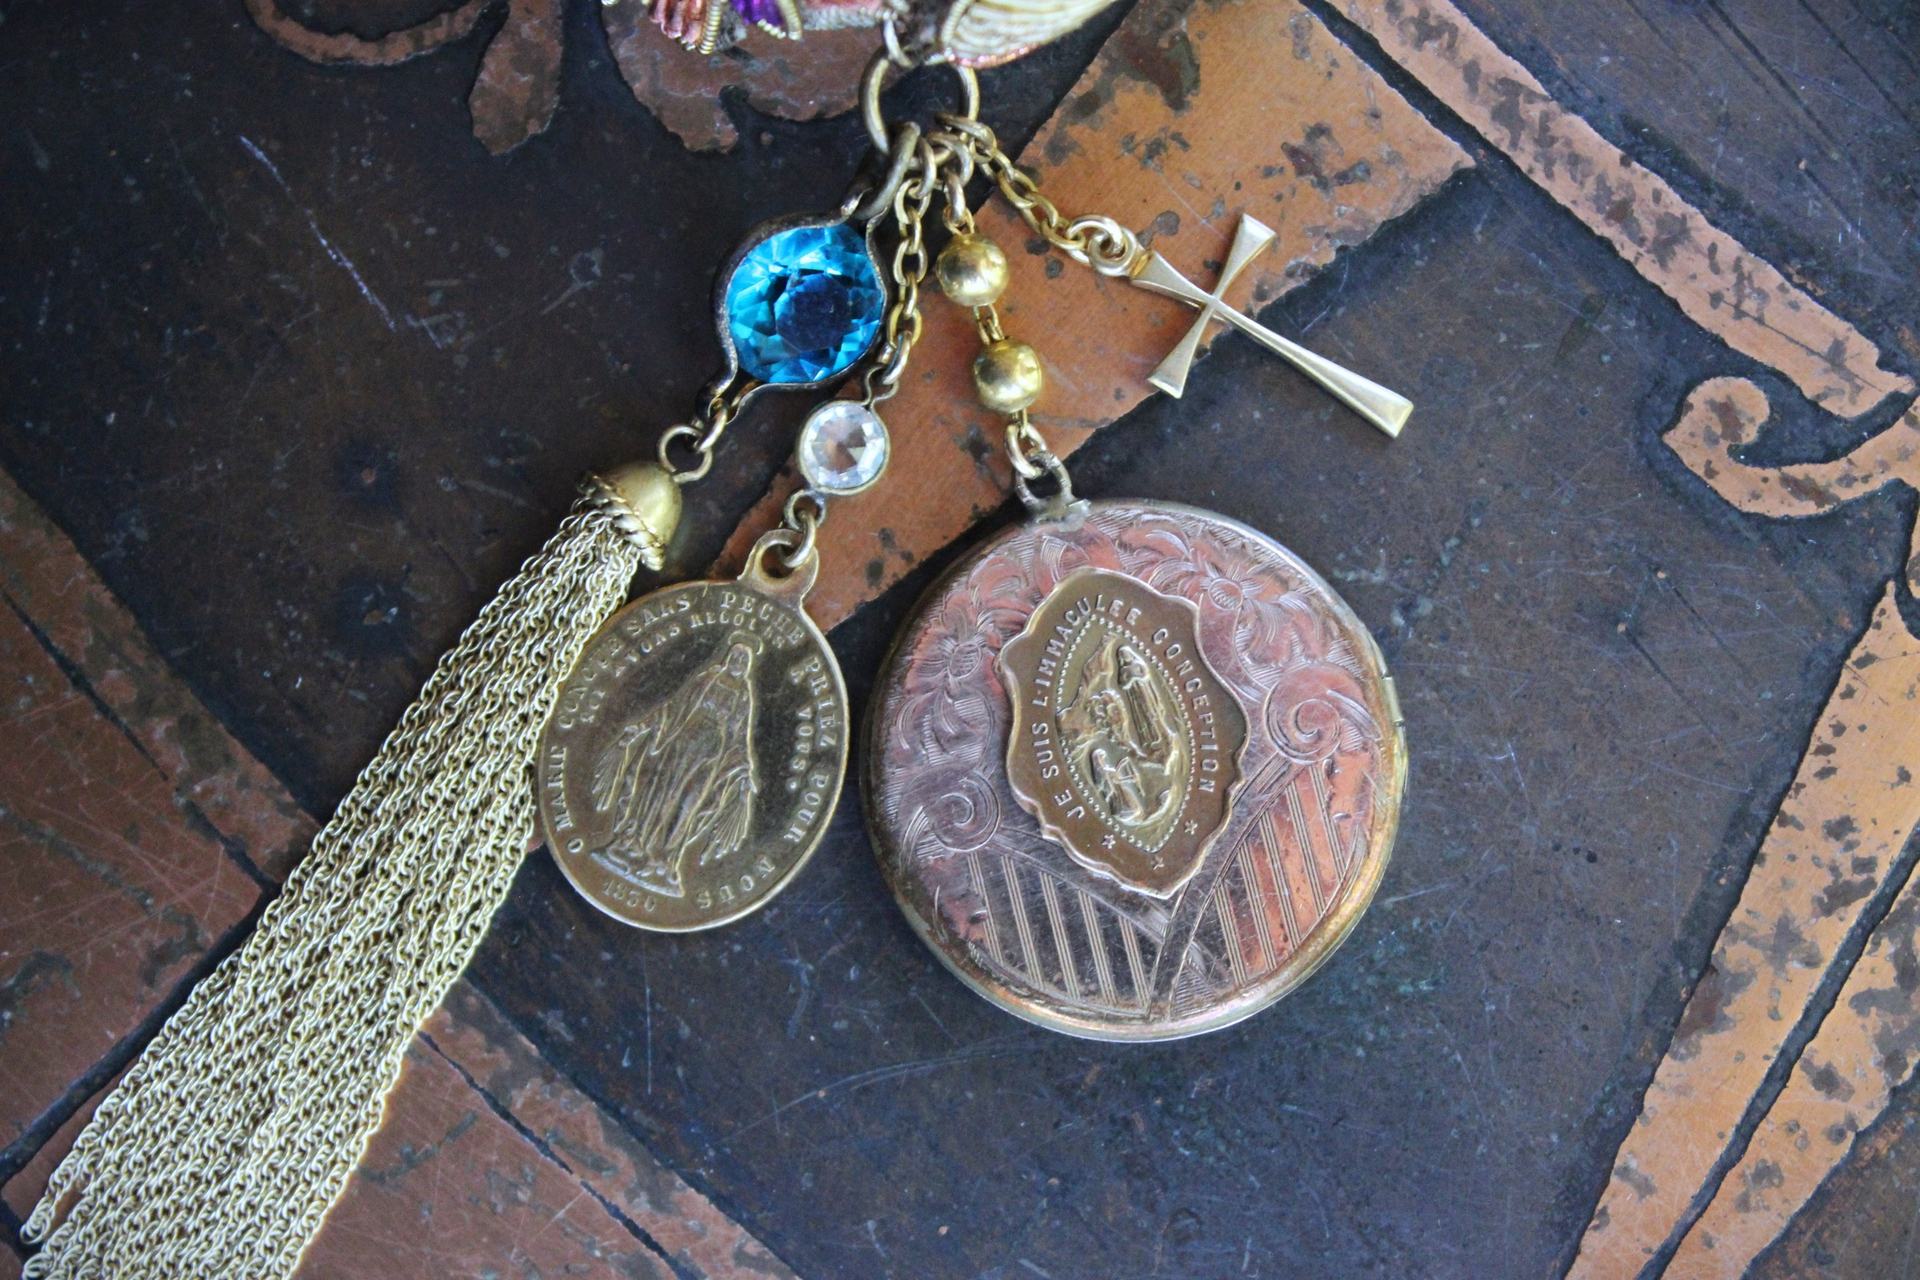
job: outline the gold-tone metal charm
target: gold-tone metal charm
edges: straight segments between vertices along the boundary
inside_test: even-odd
[[[1247,731],[1245,716],[1199,650],[1197,606],[1124,574],[1088,568],[1056,585],[996,659],[1012,710],[1006,765],[1014,797],[1078,863],[1097,874],[1156,897],[1170,896],[1197,871],[1202,853],[1225,820]]]
[[[1247,264],[1278,235],[1252,216],[1242,215],[1227,259],[1211,292],[1204,290],[1181,274],[1157,251],[1140,252],[1127,277],[1136,285],[1175,298],[1199,309],[1199,314],[1183,338],[1147,379],[1150,383],[1172,397],[1181,397],[1195,353],[1208,328],[1216,321],[1229,324],[1283,358],[1389,436],[1397,436],[1415,407],[1409,399],[1273,332],[1223,301],[1223,294]]]
[[[981,402],[1005,417],[1014,488],[1037,519],[982,546],[935,585],[897,642],[871,704],[865,779],[868,818],[879,857],[910,922],[954,972],[993,1002],[1040,1025],[1088,1038],[1159,1040],[1227,1027],[1279,998],[1311,973],[1346,936],[1374,894],[1391,849],[1405,776],[1404,742],[1391,680],[1370,634],[1328,585],[1276,542],[1227,518],[1169,504],[1077,502],[1068,473],[1027,412],[1045,390],[1038,353],[1005,331],[988,284],[959,259],[940,270],[950,298],[971,308],[982,346],[972,372]],[[944,217],[964,260],[987,258],[963,189],[968,175],[982,170],[1040,238],[1098,272],[1182,299],[1201,312],[1151,380],[1177,397],[1209,326],[1227,323],[1275,350],[1392,436],[1412,411],[1407,399],[1296,346],[1225,303],[1226,289],[1275,233],[1245,216],[1212,292],[1198,287],[1111,217],[1065,218],[977,120],[946,116],[923,144],[957,160]]]
[[[932,588],[886,663],[869,715],[865,772],[869,822],[883,869],[914,927],[953,971],[989,1000],[1033,1022],[1083,1038],[1161,1040],[1226,1027],[1291,991],[1338,947],[1373,896],[1390,854],[1404,782],[1405,750],[1392,686],[1372,637],[1338,595],[1298,558],[1261,533],[1222,516],[1159,502],[1061,503],[977,549]]]
[[[1002,150],[993,132],[976,119],[942,117],[944,128],[935,141],[956,148],[992,177],[999,192],[1040,238],[1097,272],[1179,300],[1200,310],[1187,332],[1147,380],[1170,397],[1180,397],[1200,344],[1214,322],[1226,323],[1277,354],[1389,436],[1397,437],[1415,407],[1407,398],[1285,338],[1224,302],[1224,294],[1247,265],[1275,239],[1277,233],[1250,215],[1242,213],[1231,248],[1211,291],[1199,287],[1157,252],[1143,245],[1139,235],[1109,216],[1093,215],[1069,219],[1040,192],[1035,181]],[[952,220],[972,232],[971,216],[957,209]],[[1010,413],[1023,406],[1002,405],[983,395],[990,408]]]
[[[679,933],[722,925],[757,909],[788,883],[816,848],[838,799],[846,765],[848,713],[844,680],[830,648],[801,605],[819,566],[810,554],[783,578],[767,573],[768,553],[789,549],[794,538],[784,529],[762,538],[739,581],[681,583],[626,605],[590,642],[561,693],[536,755],[540,812],[548,845],[567,878],[594,905],[628,925]]]
[[[754,911],[790,881],[818,845],[840,794],[848,749],[847,695],[836,659],[802,604],[818,573],[817,532],[832,499],[870,489],[886,470],[891,440],[876,407],[897,388],[920,330],[919,287],[929,268],[922,224],[937,195],[961,184],[910,123],[889,131],[879,116],[877,94],[888,62],[871,63],[862,96],[885,173],[862,178],[835,212],[763,222],[719,270],[715,313],[726,365],[703,393],[696,417],[661,434],[657,459],[589,479],[591,502],[651,568],[658,569],[684,506],[678,489],[707,475],[719,440],[751,398],[769,387],[818,388],[865,364],[862,399],[833,399],[815,409],[800,433],[795,459],[807,486],[788,497],[780,527],[760,538],[737,582],[701,582],[666,588],[627,606],[591,639],[563,685],[540,741],[535,763],[539,808],[549,849],[571,882],[594,906],[636,927],[679,933],[721,925]],[[884,278],[875,236],[887,218],[899,235]],[[978,81],[962,68],[963,121],[978,113]]]

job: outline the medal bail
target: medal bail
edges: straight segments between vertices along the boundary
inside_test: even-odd
[[[817,580],[820,562],[810,532],[804,536],[792,529],[782,527],[770,531],[759,538],[749,553],[739,581],[752,590],[796,609],[800,608]],[[777,569],[770,566],[770,560],[778,565]]]

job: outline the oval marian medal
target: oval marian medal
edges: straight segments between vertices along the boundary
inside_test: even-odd
[[[820,842],[841,790],[848,748],[847,697],[840,669],[825,639],[801,606],[819,566],[811,557],[783,580],[766,575],[764,549],[757,549],[738,582],[692,582],[657,591],[623,608],[592,638],[560,694],[537,754],[539,807],[549,847],[567,878],[594,905],[628,925],[681,933],[725,924],[757,909],[790,881]]]
[[[1165,1040],[1227,1026],[1274,1002],[1308,976],[1344,939],[1375,892],[1390,853],[1404,780],[1405,752],[1395,697],[1375,642],[1347,605],[1317,574],[1275,541],[1228,518],[1168,503],[1066,503],[979,548],[934,586],[892,652],[872,708],[867,755],[869,820],[885,872],[914,927],[958,976],[1000,1007],[1061,1032],[1101,1039]]]
[[[841,792],[848,749],[847,695],[837,659],[802,605],[820,569],[813,534],[830,497],[860,492],[879,478],[888,457],[886,430],[869,404],[836,399],[816,410],[801,434],[796,460],[810,487],[787,506],[785,526],[759,540],[737,582],[692,582],[653,593],[620,609],[589,642],[558,695],[535,755],[539,809],[548,847],[567,878],[591,904],[626,924],[683,933],[730,923],[763,906],[797,874],[820,841]],[[756,227],[719,271],[715,318],[726,363],[697,422],[671,428],[662,439],[659,467],[626,467],[621,484],[592,481],[624,532],[641,540],[655,569],[680,508],[677,486],[705,475],[724,427],[759,390],[816,388],[850,370],[874,346],[888,301],[870,236],[849,222],[850,206],[835,214],[785,218]],[[697,466],[676,474],[668,465],[668,446],[680,440],[700,457]],[[767,571],[774,558],[786,568],[778,577]]]

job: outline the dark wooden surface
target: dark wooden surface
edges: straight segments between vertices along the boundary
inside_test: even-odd
[[[1074,465],[1083,492],[1192,501],[1266,528],[1330,574],[1378,634],[1400,679],[1415,767],[1399,850],[1377,905],[1336,960],[1295,997],[1240,1028],[1172,1046],[1108,1048],[1055,1037],[994,1012],[941,972],[887,900],[849,795],[821,854],[773,910],[707,938],[645,938],[601,919],[533,856],[471,974],[552,1062],[795,1267],[810,1276],[1542,1276],[1565,1264],[1684,997],[1870,603],[1904,555],[1914,496],[1902,489],[1800,525],[1734,516],[1657,442],[1700,377],[1752,372],[1394,70],[1380,69],[1477,157],[1478,168],[1282,303],[1272,321],[1421,403],[1403,440],[1390,445],[1243,341],[1224,340],[1179,403],[1156,399],[1091,443]],[[53,513],[198,693],[315,813],[335,802],[456,631],[556,520],[581,469],[633,454],[685,405],[715,364],[709,269],[754,220],[836,200],[863,138],[852,120],[796,125],[739,111],[742,146],[729,156],[692,156],[637,106],[612,71],[590,4],[571,6],[561,108],[551,132],[501,160],[474,142],[462,100],[479,55],[472,41],[393,71],[319,70],[278,49],[226,0],[216,5],[12,6],[0,31],[0,464]],[[1914,371],[1920,28],[1899,4],[1468,5],[1475,19],[1609,136]],[[1756,1275],[1915,1276],[1919,1102],[1909,1089]],[[768,404],[732,435],[716,481],[696,489],[671,573],[697,573],[782,459],[803,404]],[[1094,49],[1106,25],[987,79],[991,118],[1016,140],[1039,123]],[[929,568],[833,635],[857,698]],[[1791,408],[1779,457],[1817,457],[1864,431]]]

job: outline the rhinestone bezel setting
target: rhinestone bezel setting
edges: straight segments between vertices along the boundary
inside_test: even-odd
[[[723,326],[742,372],[769,385],[803,386],[828,380],[849,370],[874,343],[886,307],[886,294],[863,236],[847,223],[791,227],[774,232],[745,250],[725,287]]]
[[[876,483],[887,466],[891,444],[884,422],[871,407],[856,400],[832,400],[815,409],[802,428],[796,453],[798,465],[809,488],[840,497],[859,492]]]

